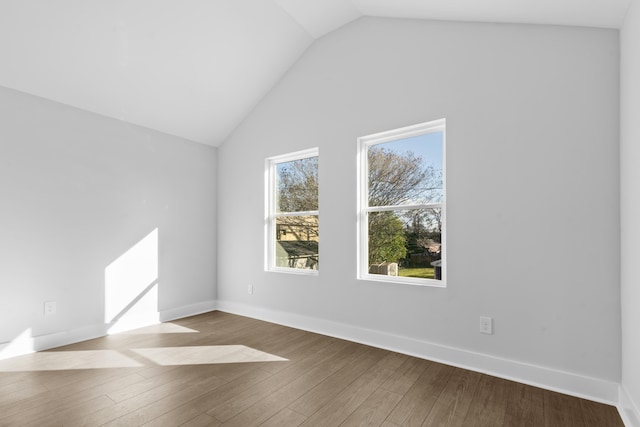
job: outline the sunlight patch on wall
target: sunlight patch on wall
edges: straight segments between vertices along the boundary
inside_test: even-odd
[[[0,372],[16,372],[74,370],[141,367],[141,364],[115,350],[91,350],[88,351],[38,352],[0,361]]]
[[[156,228],[112,263],[105,270],[105,322],[108,326],[108,334],[159,323],[158,300],[158,229]]]
[[[132,351],[146,358],[159,365],[165,366],[184,365],[215,364],[259,362],[286,361],[289,360],[284,358],[241,345],[221,345],[217,346],[193,346],[132,349]]]
[[[0,360],[6,359],[20,355],[31,353],[35,351],[34,342],[31,328],[28,328],[10,342],[0,347]]]

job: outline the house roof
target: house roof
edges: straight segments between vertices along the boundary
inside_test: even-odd
[[[110,117],[213,146],[219,145],[316,39],[362,16],[567,25],[618,28],[622,25],[630,0],[274,0],[136,0],[87,1],[83,0],[3,0],[0,16],[0,85]]]
[[[317,256],[319,246],[317,241],[276,241],[276,257],[293,257],[291,258]]]

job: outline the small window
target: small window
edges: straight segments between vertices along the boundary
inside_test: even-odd
[[[319,221],[318,198],[318,149],[314,148],[290,154],[268,158],[266,162],[266,193],[267,204],[266,227],[266,270],[308,274],[317,274],[319,266]]]
[[[444,286],[445,266],[445,119],[358,138],[359,154],[358,279],[438,286]]]

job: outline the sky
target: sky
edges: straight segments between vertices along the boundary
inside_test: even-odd
[[[443,148],[444,143],[443,132],[439,131],[392,141],[374,145],[401,154],[411,151],[415,155],[422,157],[424,167],[432,166],[437,171],[442,171],[443,167]]]
[[[437,170],[442,170],[443,160],[443,132],[434,132],[426,134],[393,141],[381,144],[378,146],[402,153],[411,151],[415,154],[421,156],[426,166],[432,165]]]

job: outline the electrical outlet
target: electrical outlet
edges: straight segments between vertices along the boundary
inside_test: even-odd
[[[248,289],[247,287],[248,294],[253,294],[253,285],[250,284],[249,286],[248,284]]]
[[[57,309],[56,302],[52,301],[49,301],[44,303],[44,315],[46,316],[55,315],[57,311]]]
[[[480,317],[480,332],[482,333],[489,334],[493,334],[493,330],[492,319],[491,317]]]

